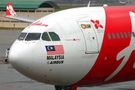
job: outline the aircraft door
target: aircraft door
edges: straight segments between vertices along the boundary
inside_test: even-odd
[[[86,53],[85,51],[86,54],[98,53],[99,49],[98,51],[98,43],[96,34],[90,22],[78,22],[78,23],[80,27],[85,40]]]

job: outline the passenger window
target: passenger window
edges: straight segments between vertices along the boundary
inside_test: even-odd
[[[114,33],[112,33],[113,40],[114,39],[116,38]]]
[[[25,37],[27,33],[21,33],[19,37],[18,36],[18,40],[24,40]]]
[[[34,40],[39,40],[40,39],[41,33],[29,33],[26,38],[25,40],[27,41]]]
[[[120,36],[118,32],[116,33],[118,40],[120,37]]]
[[[126,32],[124,32],[125,37],[128,38],[128,36]]]
[[[111,39],[111,36],[108,32],[108,38]]]
[[[47,32],[44,32],[42,36],[42,39],[46,41],[51,41],[51,39],[49,37]]]
[[[50,38],[51,36],[52,41],[60,41],[60,39],[58,35],[54,32],[49,32]]]
[[[124,37],[124,36],[122,32],[120,34],[123,39]]]

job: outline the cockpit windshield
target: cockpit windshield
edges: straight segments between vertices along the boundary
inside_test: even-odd
[[[25,40],[28,41],[35,40],[39,40],[41,35],[41,33],[28,33],[28,34]]]
[[[18,40],[24,40],[24,38],[25,38],[27,33],[21,33],[19,37],[18,36]]]

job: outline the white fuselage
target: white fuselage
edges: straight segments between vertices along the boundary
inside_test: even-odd
[[[21,34],[11,47],[9,54],[9,60],[12,65],[21,73],[30,78],[41,82],[55,85],[68,86],[72,85],[81,86],[86,86],[99,85],[109,83],[119,82],[131,80],[135,80],[135,63],[134,59],[135,51],[134,53],[135,47],[135,41],[134,43],[135,37],[135,11],[134,6],[126,6],[128,7],[120,6],[114,7],[88,7],[72,9],[61,11],[44,17],[36,21],[24,29]]]
[[[17,53],[17,55],[13,55],[13,57],[8,57],[12,59],[16,57],[17,61],[15,62],[10,61],[12,65],[15,66],[18,71],[27,76],[38,81],[40,81],[46,83],[54,84],[59,85],[69,85],[74,83],[78,81],[87,74],[87,73],[94,64],[101,46],[102,41],[103,37],[104,30],[102,27],[100,30],[96,31],[93,25],[90,21],[92,19],[102,19],[100,20],[103,25],[105,25],[104,18],[105,20],[104,9],[102,8],[96,8],[98,9],[92,8],[79,8],[77,9],[73,9],[65,11],[58,12],[54,14],[50,15],[49,15],[38,20],[38,21],[42,21],[43,24],[47,24],[48,26],[47,27],[36,25],[31,25],[24,29],[22,32],[29,33],[39,33],[50,32],[54,32],[58,34],[60,38],[60,41],[45,41],[40,38],[39,40],[28,41],[24,40],[16,40],[12,46],[10,52],[13,52],[9,54],[13,54]],[[47,55],[46,48],[44,47],[49,45],[63,45],[64,51],[64,57],[58,54],[59,55]],[[80,24],[89,25],[90,25],[90,28],[83,29]],[[102,13],[99,15],[95,15],[95,13]],[[89,43],[94,43],[90,45],[89,47]],[[72,77],[72,80],[68,79]],[[48,59],[47,61],[47,57],[51,59]]]

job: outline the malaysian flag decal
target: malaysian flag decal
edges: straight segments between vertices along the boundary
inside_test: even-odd
[[[49,46],[45,46],[47,53],[47,55],[53,55],[60,54],[64,54],[64,52],[63,45],[47,45]]]

